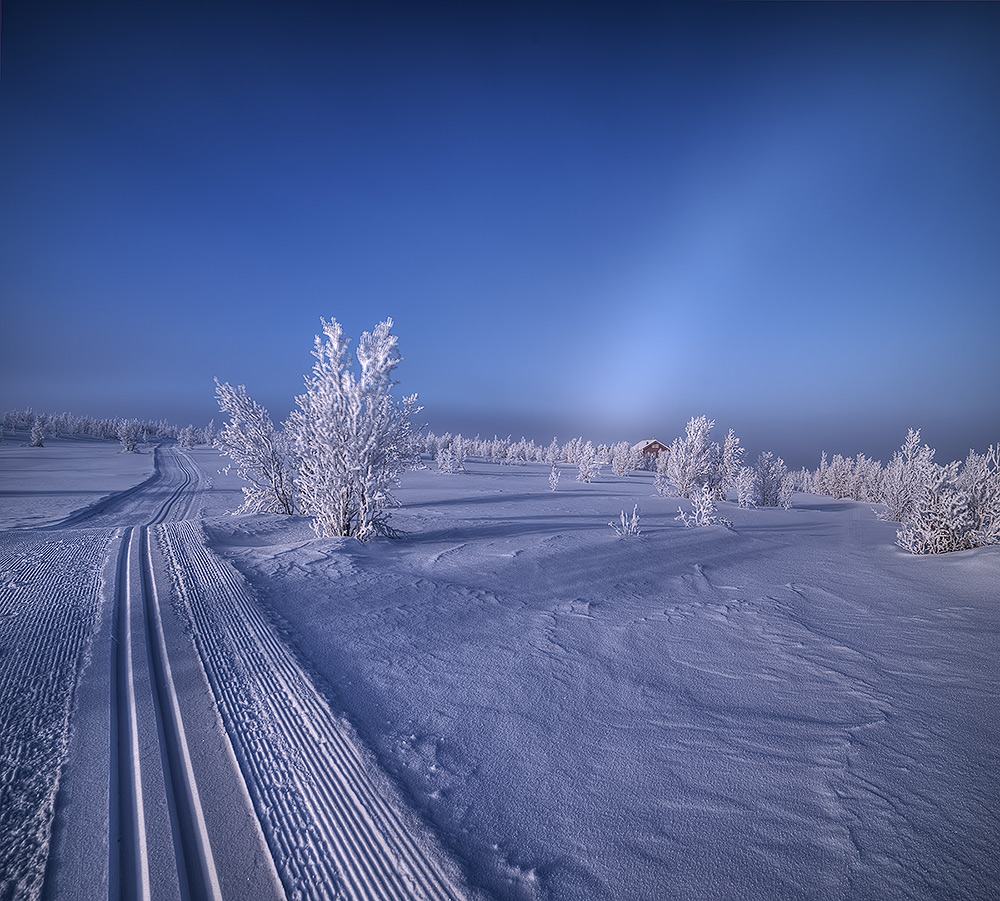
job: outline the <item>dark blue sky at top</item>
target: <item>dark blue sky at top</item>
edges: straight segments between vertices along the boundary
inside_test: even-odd
[[[205,423],[215,415],[212,377],[243,384],[281,419],[299,392],[321,316],[338,318],[352,337],[392,315],[403,355],[400,390],[419,393],[433,429],[603,440],[674,437],[691,415],[706,413],[754,449],[773,448],[795,465],[815,465],[820,450],[887,456],[913,424],[948,459],[1000,439],[1000,219],[1000,9],[991,4],[583,4],[91,3],[5,3],[0,41],[0,406]]]

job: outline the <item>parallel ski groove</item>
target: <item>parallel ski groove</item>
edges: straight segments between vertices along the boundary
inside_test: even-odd
[[[176,818],[174,833],[179,839],[178,853],[183,859],[182,871],[186,878],[187,897],[194,899],[211,899],[221,901],[221,893],[189,750],[159,614],[158,601],[151,560],[147,527],[142,527],[140,538],[139,567],[145,604],[145,630],[153,684],[154,708],[164,742],[164,757],[167,764],[166,781],[172,816]]]
[[[221,893],[187,743],[160,618],[147,524],[127,529],[119,552],[115,598],[115,651],[112,669],[111,721],[112,775],[110,797],[110,858],[109,901],[127,901],[132,898],[149,899],[151,894],[137,718],[133,631],[134,626],[143,635],[149,668],[152,700],[164,766],[164,780],[183,898],[221,900]],[[169,492],[151,519],[151,524],[186,515],[191,506],[190,483],[195,479],[185,454],[169,454],[157,459],[157,472]]]
[[[381,901],[421,898],[439,901],[459,898],[458,892],[416,842],[391,805],[385,801],[327,705],[285,645],[274,634],[236,572],[204,547],[198,528],[186,522],[157,530],[166,556],[174,570],[174,581],[193,621],[196,642],[259,813],[288,892],[308,897],[326,897],[331,880],[341,885],[340,897]],[[292,767],[275,752],[275,740],[259,741],[257,727],[277,731],[281,743],[298,751]],[[289,841],[297,833],[289,819],[304,817],[297,835],[308,840],[302,848]],[[247,718],[251,711],[259,723]]]
[[[114,635],[115,650],[112,671],[111,738],[110,830],[113,839],[110,843],[109,898],[113,901],[133,898],[150,899],[150,885],[136,708],[131,630],[132,618],[132,583],[130,562],[135,531],[130,528],[122,539],[118,557]]]

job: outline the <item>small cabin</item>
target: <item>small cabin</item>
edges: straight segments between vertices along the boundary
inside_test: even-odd
[[[650,456],[655,459],[659,457],[660,453],[669,453],[669,447],[655,439],[646,439],[634,445],[634,449],[638,451],[643,457]]]

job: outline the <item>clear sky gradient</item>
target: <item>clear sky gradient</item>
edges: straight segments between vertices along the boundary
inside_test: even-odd
[[[421,394],[425,421],[436,430],[609,440],[677,436],[690,416],[704,412],[756,450],[773,448],[793,465],[816,465],[820,450],[887,457],[912,424],[948,459],[1000,439],[1000,7],[994,4],[556,4],[121,3],[5,3],[0,41],[0,407],[169,419],[181,425],[217,419],[212,377],[240,383],[282,419],[299,393],[321,316],[338,318],[352,337],[392,315],[403,354],[400,389]]]

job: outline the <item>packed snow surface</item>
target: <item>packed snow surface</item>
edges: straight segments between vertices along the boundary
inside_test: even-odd
[[[214,451],[157,450],[157,474],[137,490],[57,529],[0,532],[0,897],[120,897],[121,870],[160,897],[246,897],[247,880],[258,897],[473,897],[505,899],[987,899],[1000,897],[1000,662],[1000,546],[935,557],[913,557],[894,545],[896,524],[880,522],[867,505],[799,494],[790,510],[719,507],[733,527],[685,528],[675,517],[690,502],[656,496],[650,472],[579,483],[568,466],[554,492],[547,467],[467,463],[468,473],[406,472],[392,524],[408,533],[402,540],[318,539],[304,517],[227,516],[240,502],[239,486]],[[642,535],[622,540],[609,525],[637,503]],[[173,851],[170,827],[156,828],[161,807],[190,835]],[[122,821],[145,840],[114,856]],[[158,732],[163,749],[129,751]],[[146,832],[134,828],[137,795],[142,796]],[[119,650],[131,635],[132,677]],[[76,492],[95,487],[83,463]],[[194,877],[177,877],[175,860],[185,860]],[[0,471],[24,472],[0,452]]]

